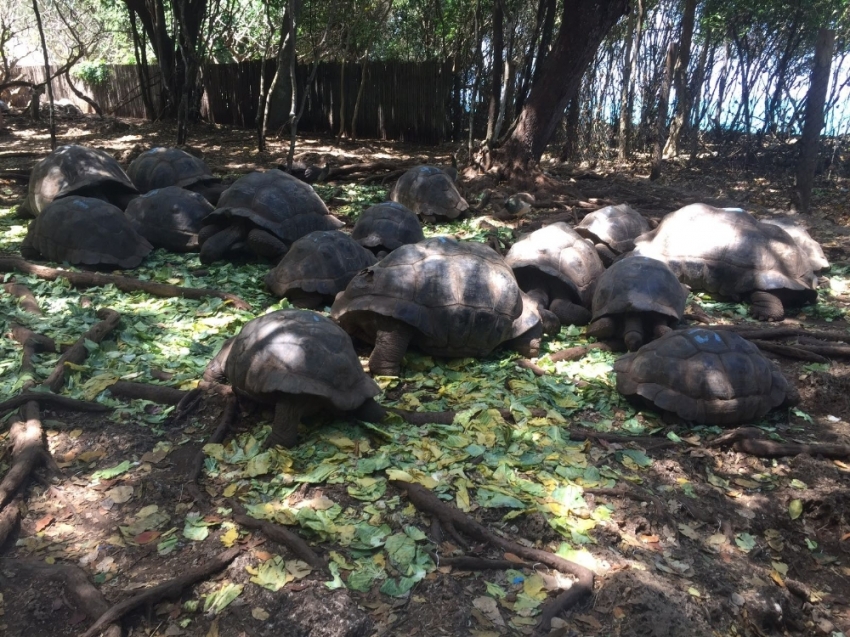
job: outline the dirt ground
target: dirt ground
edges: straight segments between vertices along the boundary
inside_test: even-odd
[[[554,621],[551,636],[693,637],[715,635],[850,635],[850,463],[805,455],[771,460],[704,445],[708,434],[692,437],[680,428],[667,427],[653,433],[662,444],[671,430],[686,441],[677,445],[588,441],[588,456],[597,461],[621,449],[641,449],[653,461],[629,489],[613,494],[585,495],[590,508],[601,502],[613,505],[612,518],[594,529],[588,549],[598,564],[594,596]],[[193,458],[220,418],[223,404],[211,399],[193,419],[154,432],[149,428],[128,429],[96,414],[46,410],[42,415],[49,433],[50,450],[65,472],[56,477],[42,471],[27,490],[26,513],[19,528],[0,551],[0,635],[58,637],[83,634],[91,624],[61,581],[49,578],[33,564],[62,563],[69,548],[111,605],[211,559],[218,543],[194,543],[176,553],[161,555],[152,544],[121,545],[118,526],[128,524],[127,512],[106,494],[120,482],[104,478],[94,490],[69,461],[83,453],[95,453],[101,466],[113,466],[128,458],[142,467],[128,485],[168,515],[183,515],[196,504],[185,488],[185,477]],[[185,604],[192,590],[131,613],[123,621],[126,635],[365,637],[373,635],[472,635],[531,634],[535,622],[522,629],[505,624],[513,592],[502,606],[484,604],[487,582],[511,589],[504,570],[472,572],[440,565],[403,598],[328,588],[318,573],[288,584],[276,592],[247,584],[239,598],[215,617]],[[792,182],[793,148],[776,144],[747,166],[744,156],[720,148],[688,165],[671,164],[661,181],[649,183],[645,164],[570,166],[544,163],[548,176],[528,185],[539,204],[521,220],[505,220],[497,204],[512,186],[462,170],[460,187],[472,202],[488,188],[496,205],[482,210],[491,224],[523,230],[554,218],[573,220],[602,205],[627,203],[653,218],[695,201],[742,207],[764,216],[787,210],[788,188]],[[802,395],[797,410],[775,424],[775,433],[787,440],[850,444],[850,366],[838,358],[825,367],[771,356]],[[850,206],[847,201],[847,173],[837,154],[815,193],[813,213],[804,220],[833,265],[829,277],[842,275],[850,264]],[[170,143],[175,133],[167,126],[133,121],[61,120],[59,141],[102,147],[125,163],[141,149]],[[253,169],[273,167],[285,153],[284,143],[273,142],[269,153],[256,153],[252,131],[197,127],[190,142],[216,172],[230,179]],[[336,145],[325,139],[308,139],[298,148],[302,160],[339,166],[359,161],[422,161],[449,164],[456,147],[428,148],[372,141]],[[50,150],[46,131],[17,116],[8,118],[9,133],[0,138],[0,208],[20,201],[26,184],[17,176]],[[555,550],[561,538],[538,513],[504,521],[499,510],[483,509],[471,513],[491,529],[528,546]],[[223,579],[248,584],[247,560],[279,547],[255,533],[250,546],[226,568],[200,581],[193,589],[202,595],[215,589]],[[835,294],[830,316],[792,316],[786,325],[847,330],[843,312],[850,298]],[[340,485],[304,485],[301,498],[328,496],[345,507],[348,496]],[[469,554],[503,560],[503,552],[473,543]],[[226,502],[212,490],[206,516],[215,517]],[[163,458],[154,449],[165,440],[176,450]],[[233,434],[250,429],[250,414],[245,414]],[[419,515],[418,525],[428,534],[428,517]],[[336,547],[319,544],[315,548],[323,556]],[[226,533],[224,526],[214,526],[213,535]],[[590,411],[575,420],[595,419]]]

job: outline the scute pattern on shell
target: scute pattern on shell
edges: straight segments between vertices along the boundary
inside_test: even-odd
[[[48,260],[59,262],[66,261],[72,264],[96,265],[101,264],[129,268],[137,267],[153,248],[151,244],[134,230],[121,210],[113,205],[98,199],[74,196],[57,199],[43,209],[40,215],[30,223],[24,245],[37,251]]]
[[[655,312],[678,320],[682,318],[687,299],[687,293],[674,274],[663,262],[645,257],[631,256],[614,263],[602,274],[597,283],[592,303],[593,321],[607,315],[618,315],[630,312]]]
[[[368,207],[359,217],[352,231],[352,238],[367,249],[383,247],[388,251],[392,251],[402,245],[416,243],[424,240],[424,235],[419,221],[414,212],[398,202],[385,202]]]
[[[378,386],[363,370],[349,336],[337,325],[325,317],[312,311],[287,309],[269,313],[246,323],[234,340],[225,364],[225,375],[234,388],[261,402],[276,402],[278,394],[310,395],[326,399],[337,409],[345,411],[354,410],[370,398],[380,393]]]
[[[597,280],[604,270],[604,266],[594,248],[566,223],[558,222],[544,227],[529,234],[513,245],[504,259],[515,272],[522,269],[533,269],[560,280],[568,286],[581,304],[589,307]]]
[[[240,178],[221,195],[217,208],[207,217],[206,224],[221,224],[235,218],[247,219],[259,227],[270,232],[283,241],[290,243],[311,232],[318,230],[332,230],[341,227],[343,223],[331,215],[324,203],[311,186],[277,169],[261,172],[253,172]]]
[[[175,186],[165,188],[156,189],[136,198],[129,204],[125,213],[131,225],[154,246],[177,252],[198,250],[198,232],[203,225],[203,221],[215,208],[200,194]]]
[[[116,160],[104,151],[77,145],[68,145],[59,147],[35,164],[30,174],[27,199],[24,206],[33,216],[37,216],[48,204],[56,199],[72,195],[107,197],[137,193],[137,189]]]
[[[693,328],[672,332],[619,359],[615,364],[617,390],[626,395],[638,395],[652,402],[660,409],[674,413],[686,420],[702,424],[735,425],[756,420],[784,401],[788,385],[786,379],[755,346],[731,331]]]
[[[412,342],[424,352],[439,356],[484,356],[512,335],[513,323],[521,315],[523,307],[520,291],[512,272],[496,252],[483,244],[461,242],[445,237],[436,237],[419,243],[401,246],[380,262],[356,275],[344,292],[338,296],[332,308],[332,317],[347,331],[373,343],[379,316],[390,317],[404,322],[417,330]]]
[[[746,212],[738,210],[724,210],[701,204],[692,204],[667,215],[656,229],[639,237],[636,242],[635,254],[664,261],[680,280],[693,288],[735,298],[759,290],[769,291],[784,290],[799,292],[807,300],[814,300],[816,279],[805,255],[787,233],[765,232],[763,225]]]
[[[453,179],[443,170],[435,166],[422,165],[408,170],[397,180],[390,193],[390,199],[403,205],[422,217],[435,217],[445,219],[454,219],[460,216],[470,207],[458,191]]]
[[[345,233],[336,230],[313,232],[295,241],[285,256],[267,275],[265,281],[268,288],[277,296],[284,297],[296,289],[331,296],[345,289],[352,278],[361,270],[376,263],[376,257]]]
[[[213,175],[203,160],[177,148],[169,148],[157,147],[144,152],[131,162],[127,172],[132,181],[141,193],[146,193],[152,190],[174,186],[185,188],[198,183],[218,181]]]
[[[585,216],[575,229],[582,236],[603,243],[619,254],[625,253],[634,248],[634,240],[642,234],[650,230],[648,222],[642,215],[627,204],[622,204],[615,206],[607,206]]]
[[[826,257],[822,247],[808,232],[805,228],[786,217],[776,217],[778,218],[765,219],[760,222],[764,224],[773,225],[780,227],[789,234],[808,257],[810,265],[815,272],[827,269],[831,266]]]

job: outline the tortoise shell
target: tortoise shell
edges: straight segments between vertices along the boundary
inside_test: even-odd
[[[784,402],[788,388],[787,381],[768,359],[764,357],[756,346],[731,331],[691,328],[686,330],[673,331],[618,359],[615,366],[617,390],[627,396],[638,396],[652,403],[661,410],[674,413],[684,420],[713,425],[736,425],[756,420]]]
[[[53,200],[74,195],[103,199],[123,208],[130,197],[138,193],[137,189],[116,160],[104,151],[77,145],[69,145],[59,147],[37,163],[32,169],[29,180],[27,197],[23,207],[24,211],[35,217]]]
[[[597,283],[592,302],[593,321],[608,315],[619,315],[631,312],[654,312],[671,318],[677,321],[682,319],[687,299],[687,292],[672,272],[663,262],[646,257],[630,256],[615,263],[602,274]]]
[[[174,186],[185,188],[201,183],[214,183],[221,180],[213,175],[203,160],[177,148],[169,148],[157,147],[144,152],[131,162],[126,173],[141,193],[146,193],[152,190]]]
[[[398,202],[384,202],[370,207],[363,212],[358,219],[352,231],[352,238],[364,247],[377,251],[384,250],[388,253],[402,245],[416,243],[425,239],[422,228],[416,214]]]
[[[614,206],[607,206],[585,216],[575,229],[581,236],[606,245],[618,255],[634,249],[634,240],[642,234],[650,230],[649,223],[641,214],[626,204]]]
[[[198,233],[203,224],[203,220],[215,209],[201,194],[187,190],[177,186],[170,186],[165,188],[152,190],[130,202],[125,213],[131,225],[155,247],[177,252],[188,252],[199,250]]]
[[[133,268],[139,265],[143,259],[154,247],[133,228],[122,211],[114,205],[99,199],[71,196],[55,200],[44,208],[39,216],[31,222],[22,247],[22,254],[29,258],[36,253],[51,261],[90,265],[109,265],[121,268]]]
[[[776,217],[778,218],[764,219],[761,223],[780,227],[792,237],[797,244],[808,257],[810,266],[814,272],[829,269],[830,265],[826,257],[822,247],[808,232],[803,226],[786,217]]]
[[[232,184],[220,197],[217,208],[206,219],[204,224],[225,225],[234,220],[246,220],[271,233],[286,243],[291,243],[303,236],[317,230],[332,230],[342,227],[343,223],[331,215],[324,203],[311,186],[277,169],[262,172],[256,171],[242,177]]]
[[[261,402],[276,402],[280,394],[315,396],[326,400],[335,408],[344,411],[355,410],[367,400],[380,393],[378,386],[364,371],[348,334],[333,322],[320,314],[306,310],[287,309],[273,312],[252,320],[245,324],[233,341],[224,366],[225,375],[234,388]]]
[[[400,177],[391,190],[390,195],[391,200],[400,203],[420,216],[427,219],[444,219],[451,220],[459,217],[470,207],[458,191],[452,176],[444,170],[435,166],[423,165],[408,170]]]
[[[513,245],[504,259],[513,270],[522,283],[537,276],[542,275],[555,278],[567,286],[576,302],[589,308],[591,302],[596,281],[604,271],[604,266],[594,247],[564,222],[557,222],[544,227],[529,234]]]
[[[754,291],[793,291],[804,303],[816,300],[816,278],[804,253],[787,233],[769,230],[749,214],[741,210],[721,209],[702,204],[693,204],[671,213],[664,218],[657,228],[636,239],[635,254],[662,260],[681,281],[696,290],[702,290],[736,299]]]
[[[417,331],[411,341],[424,352],[439,356],[484,356],[512,335],[514,321],[522,314],[523,304],[520,290],[511,270],[494,250],[482,244],[458,241],[448,237],[435,237],[419,243],[401,246],[378,263],[357,274],[332,305],[331,315],[346,331],[372,343],[383,316],[409,324]]]
[[[295,241],[288,252],[274,268],[268,273],[265,279],[266,286],[277,296],[285,297],[295,290],[332,297],[345,288],[353,277],[361,270],[376,263],[375,256],[343,232],[333,230],[313,232]]]

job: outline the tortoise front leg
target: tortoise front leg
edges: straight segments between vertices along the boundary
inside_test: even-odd
[[[634,313],[626,313],[624,317],[623,339],[629,351],[635,351],[643,345],[644,341],[644,335],[643,318],[640,314]]]
[[[400,321],[392,320],[387,320],[386,324],[380,327],[376,333],[374,348],[369,360],[370,372],[374,375],[399,376],[402,361],[414,332],[412,327]]]
[[[200,255],[201,262],[207,264],[220,260],[232,249],[234,245],[245,239],[247,232],[247,228],[242,223],[232,223],[232,224],[205,240],[201,246]]]
[[[586,336],[590,337],[594,337],[600,340],[611,338],[615,335],[617,326],[616,321],[612,316],[602,316],[589,324],[585,331]]]
[[[590,322],[592,315],[590,311],[578,304],[563,298],[557,298],[551,301],[549,308],[558,318],[562,325],[572,325],[581,326],[586,325]]]
[[[373,423],[381,423],[387,414],[387,410],[373,399],[369,398],[359,407],[355,410],[354,415],[358,420]]]
[[[286,254],[288,250],[288,246],[276,236],[269,232],[256,228],[252,228],[247,236],[247,244],[251,251],[258,256],[272,260],[279,259]]]
[[[265,447],[279,446],[290,448],[296,445],[300,421],[305,412],[305,406],[303,400],[296,397],[287,396],[278,401],[275,406],[275,415],[271,432],[265,443]]]
[[[776,295],[767,291],[754,291],[750,297],[751,304],[750,311],[754,318],[764,321],[781,321],[785,316],[784,306],[780,298]]]

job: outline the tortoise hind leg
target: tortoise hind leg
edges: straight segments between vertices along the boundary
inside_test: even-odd
[[[563,298],[556,298],[550,303],[549,310],[557,316],[562,325],[572,325],[581,326],[586,325],[590,322],[592,315],[590,311],[580,305]]]
[[[296,445],[301,417],[305,414],[305,406],[303,401],[291,396],[281,397],[275,406],[275,415],[271,432],[265,443],[265,447],[281,446],[285,448],[290,448]]]
[[[369,398],[355,410],[354,414],[355,418],[366,422],[375,423],[381,423],[387,414],[387,410],[373,399]]]
[[[750,311],[754,318],[764,321],[781,321],[784,317],[785,313],[782,301],[777,295],[766,291],[756,291],[751,294],[750,298],[751,304]]]
[[[651,335],[651,339],[657,339],[672,331],[672,328],[669,323],[670,319],[671,318],[657,313],[649,313],[646,317],[644,323],[644,334]]]
[[[200,251],[200,259],[202,263],[208,264],[223,259],[233,246],[243,240],[247,234],[247,230],[243,224],[234,223],[205,240]]]
[[[389,320],[376,331],[374,348],[369,360],[370,371],[373,375],[400,376],[401,363],[414,332],[412,327],[400,321],[394,320]]]
[[[614,318],[610,316],[602,316],[589,324],[585,331],[586,336],[590,337],[594,337],[600,340],[612,338],[615,335],[617,326]]]
[[[634,313],[626,313],[624,317],[623,335],[623,339],[629,351],[635,351],[643,345],[644,341],[644,333],[643,318],[640,314]]]
[[[247,244],[249,248],[255,255],[269,259],[279,259],[286,254],[288,250],[288,246],[276,236],[269,232],[256,228],[252,228],[247,236]]]

